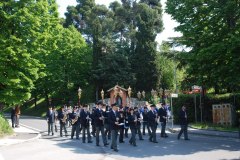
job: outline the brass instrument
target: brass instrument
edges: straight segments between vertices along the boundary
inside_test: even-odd
[[[72,125],[76,123],[79,117],[80,116],[75,116],[75,117],[72,121],[71,123]]]
[[[61,119],[63,123],[66,123],[67,121],[67,114],[65,113],[62,119]]]

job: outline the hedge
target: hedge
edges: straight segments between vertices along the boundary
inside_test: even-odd
[[[240,116],[240,93],[236,93],[238,94],[223,94],[219,95],[211,94],[207,94],[203,96],[201,96],[203,107],[202,112],[203,110],[203,122],[212,122],[212,105],[215,104],[229,103],[233,105],[236,112],[235,123],[235,125],[238,125]],[[179,94],[178,98],[173,98],[173,103],[172,101],[173,107],[174,121],[175,125],[179,123],[179,119],[178,115],[181,108],[184,104],[187,107],[188,119],[189,122],[195,122],[195,115],[194,96],[196,95],[183,94]],[[197,114],[197,120],[199,123],[201,119],[200,104],[200,94],[196,94]]]

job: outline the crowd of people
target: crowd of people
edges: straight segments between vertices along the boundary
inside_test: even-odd
[[[160,136],[164,138],[169,137],[166,133],[166,125],[168,118],[168,114],[167,105],[163,104],[158,108],[154,105],[139,107],[123,107],[119,106],[115,103],[110,106],[102,103],[102,101],[100,101],[90,110],[88,105],[84,105],[79,107],[77,106],[73,108],[69,106],[64,106],[58,111],[50,106],[46,114],[48,125],[48,135],[54,135],[54,129],[57,133],[57,128],[56,124],[59,120],[60,128],[60,136],[63,137],[63,130],[65,136],[68,136],[67,127],[71,127],[71,131],[70,135],[71,139],[79,139],[80,132],[82,135],[82,143],[93,143],[92,139],[95,137],[96,146],[100,146],[100,133],[101,135],[102,143],[105,147],[109,145],[108,141],[111,141],[111,149],[118,152],[117,143],[125,143],[124,139],[129,137],[128,136],[131,132],[131,136],[129,140],[129,144],[133,146],[137,146],[137,134],[140,141],[144,140],[142,135],[148,134],[149,137],[148,140],[153,143],[158,143],[157,138],[156,132],[158,124],[161,124],[161,131]],[[186,109],[183,105],[179,115],[181,127],[181,131],[179,133],[177,138],[180,139],[182,133],[184,133],[184,139],[188,141],[187,126],[187,118]]]

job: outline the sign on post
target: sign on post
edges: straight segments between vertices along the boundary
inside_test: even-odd
[[[178,94],[174,93],[171,93],[171,97],[174,98],[178,98]]]

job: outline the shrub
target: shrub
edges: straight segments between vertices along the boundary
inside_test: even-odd
[[[203,97],[202,95],[203,110],[202,108],[203,118],[203,122],[208,122],[212,123],[212,105],[214,104],[229,103],[233,105],[234,107],[234,111],[236,111],[236,113],[240,112],[240,94],[238,93],[236,94],[223,94],[219,95],[211,94],[207,94]],[[179,94],[179,97],[177,98],[173,98],[173,105],[174,123],[179,123],[179,121],[178,114],[182,106],[184,105],[187,107],[188,117],[189,122],[195,122],[195,115],[194,96],[196,95]],[[200,99],[200,94],[197,94],[196,97],[197,121],[200,122],[201,118]],[[238,113],[237,116],[235,118],[235,125],[237,126],[239,122],[238,119],[240,118]]]
[[[0,137],[2,137],[6,135],[9,135],[13,133],[13,131],[8,122],[7,119],[4,118],[2,114],[0,114]]]

